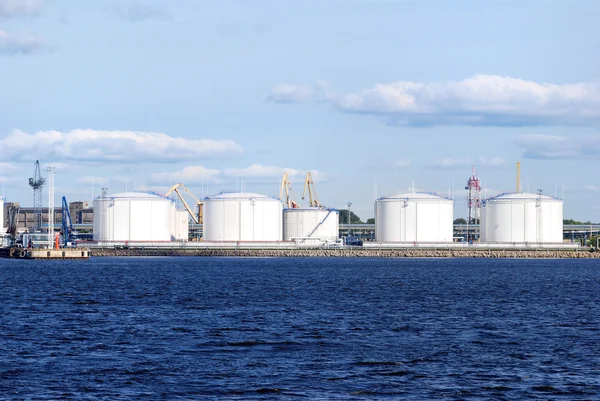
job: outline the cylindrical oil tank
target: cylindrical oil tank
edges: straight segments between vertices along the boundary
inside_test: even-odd
[[[375,228],[377,242],[432,242],[437,243],[453,241],[453,201],[432,193],[415,192],[411,193],[402,193],[377,199],[375,203]]]
[[[336,241],[339,236],[339,211],[334,209],[313,207],[308,208],[287,208],[283,210],[283,238],[287,241],[296,238],[312,238],[319,239],[330,242]]]
[[[255,193],[237,193],[222,193],[218,195],[205,198],[203,205],[203,239],[207,241],[282,241],[282,214],[283,204],[279,199]]]
[[[563,202],[558,199],[540,194],[522,193],[507,193],[483,201],[481,212],[481,233],[480,238],[481,242],[494,243],[561,243],[563,239]]]
[[[93,237],[95,241],[172,241],[171,227],[171,219],[175,217],[172,211],[174,201],[154,193],[146,192],[129,192],[103,196],[96,198],[93,203],[94,215],[94,233]]]
[[[187,210],[180,210],[173,204],[171,220],[171,226],[170,230],[172,235],[173,240],[181,241],[184,240],[188,240],[189,236],[189,215]]]

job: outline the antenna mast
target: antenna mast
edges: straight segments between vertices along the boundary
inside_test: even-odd
[[[479,223],[481,206],[481,186],[480,181],[476,174],[475,165],[472,168],[472,175],[468,180],[467,185],[465,188],[468,192],[468,223],[473,224]]]
[[[34,230],[37,231],[41,230],[42,222],[42,188],[45,183],[45,179],[41,176],[40,167],[37,159],[34,165],[34,173],[33,178],[29,178],[29,185],[33,188],[33,192],[35,224]]]

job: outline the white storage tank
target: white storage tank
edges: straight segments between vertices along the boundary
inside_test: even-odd
[[[173,215],[171,219],[171,232],[173,240],[180,241],[185,241],[189,239],[189,213],[185,210],[181,210],[176,208],[175,204],[173,204],[172,213]]]
[[[95,241],[171,241],[174,237],[171,231],[174,205],[174,201],[154,193],[146,192],[128,192],[98,197],[93,201],[94,217],[94,233],[93,237]]]
[[[453,241],[453,201],[432,193],[414,192],[410,193],[403,193],[377,199],[375,203],[375,222],[376,240],[380,242],[395,242],[440,243]]]
[[[211,197],[205,198],[203,205],[203,239],[207,241],[282,241],[282,214],[283,204],[279,199],[255,193],[239,193],[224,193]]]
[[[334,209],[313,207],[307,208],[287,208],[283,210],[283,236],[284,240],[288,241],[294,238],[311,238],[320,239],[327,242],[333,242],[337,240],[339,236],[339,211]]]
[[[540,194],[522,193],[507,193],[483,201],[481,212],[481,230],[480,241],[488,243],[563,243],[563,202],[558,199]]]

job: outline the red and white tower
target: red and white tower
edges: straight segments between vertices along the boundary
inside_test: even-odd
[[[476,174],[475,165],[472,168],[472,175],[468,180],[467,185],[465,188],[468,192],[468,224],[475,224],[479,223],[480,219],[481,203],[481,186],[480,181]]]

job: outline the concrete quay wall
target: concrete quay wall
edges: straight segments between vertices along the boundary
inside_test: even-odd
[[[372,249],[134,249],[93,249],[90,255],[95,256],[202,256],[215,257],[219,256],[234,257],[374,257],[397,258],[421,258],[425,257],[436,258],[600,258],[600,252],[591,252],[587,249],[569,250],[478,250],[426,249],[406,249],[394,250]]]

